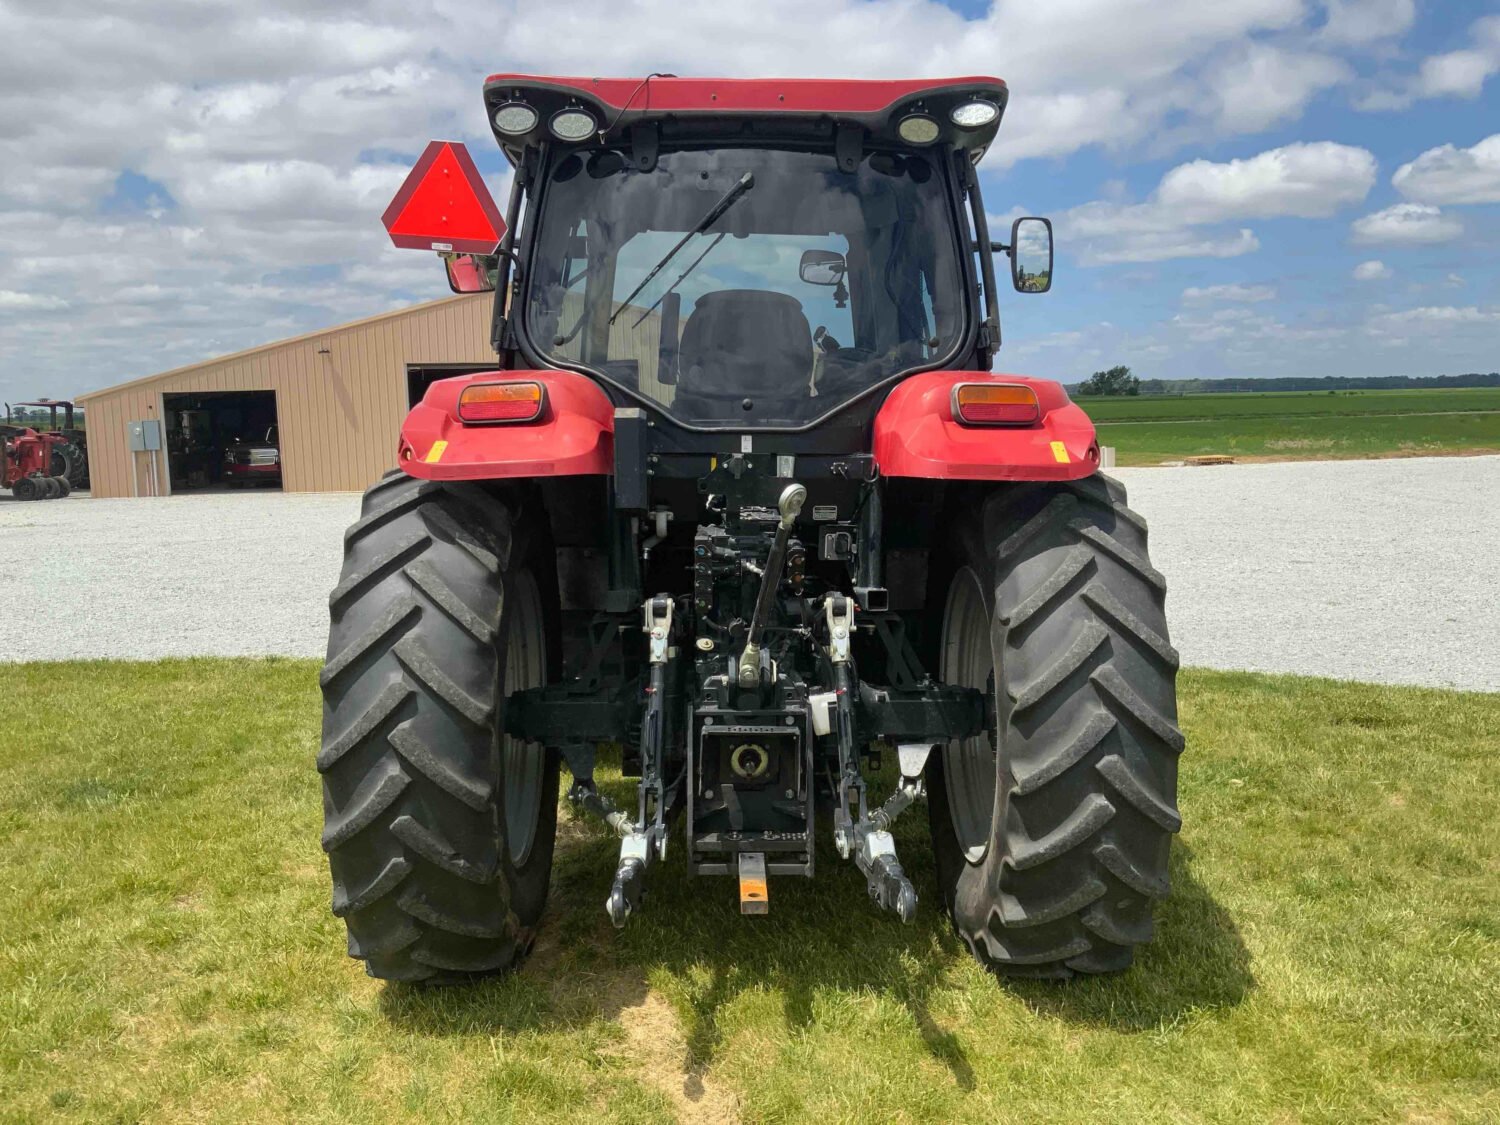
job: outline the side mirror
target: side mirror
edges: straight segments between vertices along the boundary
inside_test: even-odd
[[[498,271],[498,257],[491,255],[485,255],[439,252],[445,264],[450,289],[456,293],[468,293],[489,292],[494,290]]]
[[[809,284],[821,286],[836,286],[842,281],[847,270],[847,264],[843,255],[833,251],[810,249],[803,252],[799,265],[799,275],[802,281]]]
[[[1053,264],[1053,242],[1051,219],[1036,217],[1024,217],[1014,220],[1009,249],[1013,286],[1020,293],[1045,293],[1051,289]]]

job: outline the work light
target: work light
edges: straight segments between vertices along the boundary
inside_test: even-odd
[[[950,113],[950,120],[960,128],[971,129],[983,127],[995,121],[999,114],[999,107],[993,102],[978,100],[956,106]]]
[[[912,144],[919,145],[929,144],[936,140],[939,134],[939,127],[935,120],[924,114],[911,114],[901,120],[898,126],[898,132],[902,139]]]
[[[560,111],[552,117],[549,126],[553,134],[561,140],[570,141],[579,141],[585,139],[596,131],[596,119],[586,111],[576,108],[569,108]]]
[[[520,102],[511,102],[499,107],[494,114],[493,120],[496,130],[511,137],[528,133],[537,125],[539,119],[537,111],[533,107]]]

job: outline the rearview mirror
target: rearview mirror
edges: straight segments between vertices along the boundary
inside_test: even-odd
[[[821,286],[835,286],[841,282],[847,270],[847,264],[843,255],[833,251],[810,249],[803,252],[799,266],[799,275],[802,281],[809,284]]]
[[[445,263],[450,289],[456,293],[490,292],[494,290],[498,271],[498,260],[497,256],[439,252]]]
[[[1015,220],[1012,226],[1010,245],[1010,255],[1013,286],[1020,293],[1044,293],[1051,289],[1053,264],[1053,239],[1050,219],[1035,217],[1023,217]]]

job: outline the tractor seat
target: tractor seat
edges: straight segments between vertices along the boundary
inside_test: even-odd
[[[699,297],[684,327],[679,350],[679,381],[673,412],[692,419],[780,419],[801,417],[807,410],[813,354],[811,331],[799,301],[786,294],[757,290],[719,290]],[[747,397],[755,403],[753,413],[747,415],[741,404]]]

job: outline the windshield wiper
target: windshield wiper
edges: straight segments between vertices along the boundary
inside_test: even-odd
[[[613,324],[623,310],[681,250],[693,237],[703,232],[715,222],[736,202],[755,185],[753,173],[746,172],[714,205],[703,218],[674,245],[620,304],[609,319],[609,324]]]
[[[631,328],[636,327],[648,316],[660,306],[667,296],[674,292],[677,288],[726,236],[728,232],[720,232],[716,237],[705,249],[676,279],[651,306],[647,309],[632,323]]]

